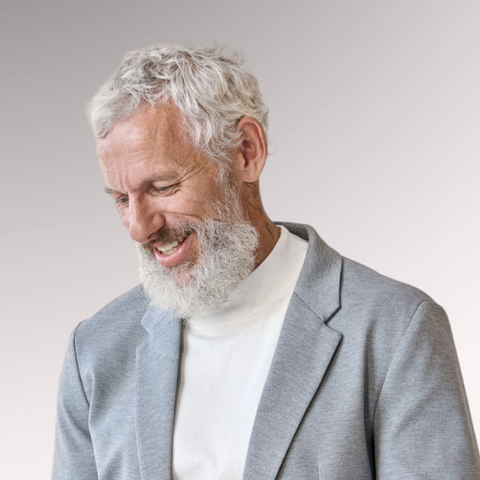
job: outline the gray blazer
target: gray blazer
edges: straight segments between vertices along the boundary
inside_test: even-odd
[[[341,256],[322,241],[311,227],[285,223],[290,231],[309,241],[307,257],[290,303],[258,408],[249,444],[243,480],[303,479],[308,480],[396,480],[429,479],[467,480],[480,479],[480,460],[450,328],[444,311],[428,296],[415,288],[396,282]],[[181,342],[181,322],[168,314],[148,306],[141,288],[137,287],[109,304],[92,318],[80,324],[72,335],[60,381],[56,443],[53,476],[54,480],[158,480],[172,478],[171,450]]]

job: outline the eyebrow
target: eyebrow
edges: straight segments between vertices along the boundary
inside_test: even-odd
[[[107,187],[104,188],[105,193],[110,194],[120,194],[122,193],[115,190]]]
[[[143,183],[145,184],[152,183],[156,181],[169,181],[178,179],[178,174],[173,172],[169,172],[167,173],[154,175],[146,179]],[[123,193],[107,187],[104,188],[105,193],[110,194],[121,194]]]

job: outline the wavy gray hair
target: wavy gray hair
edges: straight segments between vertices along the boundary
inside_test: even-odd
[[[234,51],[228,52],[225,46],[210,48],[166,45],[141,49],[128,54],[118,69],[92,100],[89,106],[89,111],[93,129],[97,138],[104,138],[116,122],[129,118],[140,110],[146,104],[156,105],[171,101],[179,108],[183,115],[183,123],[195,147],[217,161],[222,168],[228,166],[231,153],[239,147],[242,135],[237,131],[237,124],[242,118],[250,116],[258,120],[266,132],[268,127],[268,110],[263,102],[256,78],[245,69],[242,55]]]

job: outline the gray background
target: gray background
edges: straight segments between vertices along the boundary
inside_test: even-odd
[[[68,338],[75,325],[138,282],[135,253],[127,232],[120,224],[111,201],[104,193],[91,133],[83,111],[86,102],[114,70],[128,50],[165,42],[212,45],[215,40],[244,52],[250,69],[256,74],[271,114],[270,147],[272,152],[262,178],[262,189],[266,210],[273,219],[310,223],[339,252],[390,276],[422,288],[443,306],[450,315],[477,433],[480,429],[480,391],[478,376],[480,332],[479,257],[478,251],[480,194],[478,190],[480,143],[480,4],[477,0],[317,1],[252,0],[162,1],[28,1],[2,4],[0,32],[3,65],[1,96],[1,275],[2,313],[0,339],[1,413],[0,477],[11,479],[48,479],[51,466],[57,381]]]

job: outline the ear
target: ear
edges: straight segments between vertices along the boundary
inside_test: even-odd
[[[235,171],[239,180],[249,183],[256,182],[259,178],[265,164],[268,152],[266,137],[263,127],[257,120],[252,117],[245,117],[239,121],[237,128],[241,135],[242,141],[237,154],[235,165]]]

